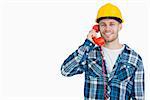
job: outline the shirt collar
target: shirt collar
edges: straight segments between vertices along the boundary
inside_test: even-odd
[[[140,61],[141,63],[142,60],[140,56],[126,44],[124,44],[125,46],[120,55],[119,54],[118,64],[120,62],[132,65],[135,67],[137,67],[138,62]],[[95,50],[95,48],[99,48],[98,44],[97,46],[96,44],[94,47]]]

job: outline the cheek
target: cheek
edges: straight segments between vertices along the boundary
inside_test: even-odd
[[[116,34],[118,33],[119,29],[118,27],[114,27],[113,29],[113,33]]]
[[[104,28],[100,28],[100,32],[103,32],[104,30]]]
[[[102,33],[103,35],[106,31],[106,29],[102,28],[100,30],[101,35]],[[112,32],[112,31],[111,30],[111,32]]]
[[[100,30],[100,34],[103,34],[103,30],[101,28]]]

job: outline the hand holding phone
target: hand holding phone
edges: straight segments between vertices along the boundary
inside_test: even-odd
[[[94,42],[95,43],[100,46],[104,45],[105,43],[105,42],[104,38],[100,37],[99,38],[93,37],[92,38]],[[99,25],[94,25],[92,29],[96,31],[94,32],[97,32],[98,34],[99,30]]]

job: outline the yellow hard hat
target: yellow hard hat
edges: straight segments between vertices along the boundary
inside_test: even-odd
[[[108,3],[99,8],[97,15],[96,21],[98,24],[100,20],[106,18],[110,18],[115,19],[121,23],[123,22],[123,18],[122,17],[121,12],[118,7],[110,3]]]

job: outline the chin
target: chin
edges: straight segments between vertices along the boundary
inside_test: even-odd
[[[104,38],[106,42],[111,42],[116,40],[117,39],[111,38]]]
[[[110,42],[114,40],[110,38],[104,38],[106,42]]]

